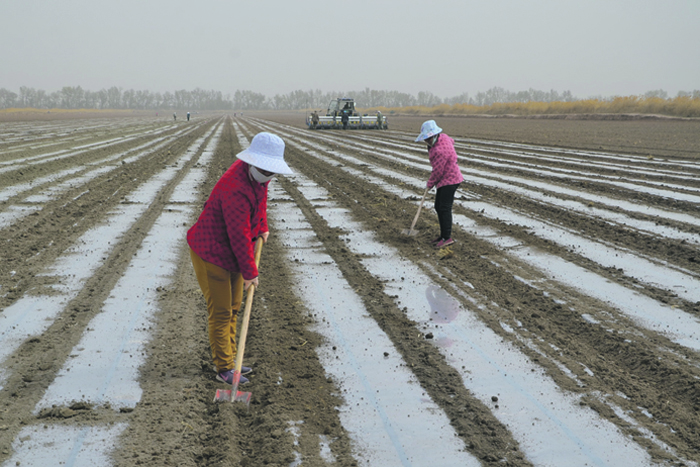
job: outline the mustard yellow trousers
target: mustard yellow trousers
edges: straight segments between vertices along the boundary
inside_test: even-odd
[[[244,288],[244,279],[240,273],[234,273],[201,259],[195,252],[190,249],[190,254],[199,285],[204,295],[208,313],[208,332],[213,361],[219,373],[234,369],[236,353],[236,335],[237,315],[242,303]]]

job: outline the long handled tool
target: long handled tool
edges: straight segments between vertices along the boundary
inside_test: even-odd
[[[214,401],[219,402],[231,402],[238,401],[246,403],[249,406],[252,394],[251,392],[246,392],[238,391],[238,387],[240,382],[241,372],[246,341],[247,333],[255,288],[255,284],[251,284],[248,288],[244,313],[239,339],[234,371],[233,376],[232,389],[228,390],[217,389]],[[259,265],[263,241],[262,237],[258,237],[255,248],[255,260],[256,266]]]
[[[419,231],[414,230],[415,225],[418,219],[424,202],[429,189],[427,187],[424,192],[416,214],[409,230],[402,230],[402,234],[409,236],[413,236],[418,235]]]

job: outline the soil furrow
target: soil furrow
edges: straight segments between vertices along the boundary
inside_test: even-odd
[[[47,295],[58,280],[40,275],[88,231],[104,222],[108,213],[122,206],[141,184],[166,168],[178,171],[134,225],[130,227],[45,332],[24,342],[7,360],[0,397],[0,462],[6,462],[26,441],[17,437],[28,426],[76,428],[127,425],[112,453],[113,465],[294,465],[326,465],[329,451],[341,466],[366,465],[341,421],[342,382],[329,378],[318,352],[325,339],[312,330],[319,324],[306,307],[294,265],[289,264],[290,247],[280,241],[281,220],[271,220],[271,238],[264,248],[245,361],[255,368],[246,390],[253,392],[252,406],[213,403],[216,382],[208,342],[205,305],[191,266],[184,237],[171,285],[159,291],[159,306],[139,379],[143,397],[133,410],[116,411],[107,407],[57,407],[37,417],[32,412],[70,356],[88,324],[98,313],[167,204],[174,187],[197,162],[173,165],[193,143],[220,122],[225,126],[198,194],[202,203],[242,146],[238,133],[250,140],[261,129],[279,133],[287,143],[287,158],[300,173],[330,193],[331,200],[384,246],[418,267],[429,280],[451,295],[480,325],[533,363],[535,375],[550,381],[603,424],[610,424],[651,458],[668,466],[700,462],[698,424],[700,409],[700,355],[690,346],[626,313],[626,306],[540,267],[522,252],[530,252],[592,273],[613,291],[632,291],[660,310],[700,317],[700,307],[669,286],[644,284],[638,271],[624,271],[599,264],[593,257],[522,225],[498,218],[505,210],[681,271],[699,275],[697,227],[682,217],[699,215],[697,203],[667,198],[660,189],[674,195],[694,194],[700,183],[689,178],[700,173],[700,122],[685,120],[600,120],[434,117],[446,133],[457,139],[459,155],[466,158],[463,168],[489,180],[465,185],[453,212],[468,228],[454,227],[457,243],[442,255],[426,244],[438,227],[429,199],[417,225],[420,236],[408,239],[398,233],[410,225],[429,167],[423,144],[412,143],[423,121],[433,117],[388,115],[390,131],[312,131],[305,129],[302,114],[246,114],[245,118],[196,118],[190,123],[146,116],[6,124],[0,134],[0,160],[5,168],[28,157],[37,163],[0,173],[0,187],[36,182],[26,192],[0,203],[0,211],[35,206],[41,208],[2,229],[5,247],[0,252],[0,314],[26,296]],[[538,465],[528,458],[529,446],[503,421],[504,399],[500,409],[474,394],[464,370],[430,339],[431,323],[413,321],[378,273],[331,222],[318,201],[306,198],[292,176],[271,182],[284,188],[306,217],[319,241],[362,302],[362,312],[370,315],[389,338],[430,399],[436,403],[470,453],[487,465]],[[163,137],[169,143],[149,156],[117,166],[113,171],[72,187],[44,204],[23,201],[46,191],[38,180],[118,154]],[[588,200],[573,190],[670,212],[669,218],[600,204],[585,212]],[[43,156],[129,135],[136,138],[53,161]],[[492,216],[470,208],[477,205],[502,209]],[[498,189],[498,182],[515,184],[521,192]],[[642,228],[654,223],[667,227],[656,234]],[[565,208],[564,200],[577,202],[576,210]],[[534,186],[534,181],[552,184],[552,189]]]
[[[58,198],[45,204],[41,210],[33,213],[3,231],[6,243],[14,245],[12,249],[4,249],[0,254],[0,287],[8,291],[0,303],[3,307],[8,306],[36,285],[36,276],[43,270],[44,265],[51,262],[88,229],[100,222],[103,216],[124,201],[126,196],[165,165],[172,164],[193,141],[204,132],[209,124],[169,144],[168,149],[163,149],[129,164],[118,164],[114,171],[91,180],[87,186],[77,186],[70,189]],[[49,285],[40,280],[40,286]],[[16,270],[17,274],[10,274],[10,270]]]
[[[508,262],[498,250],[477,240],[468,238],[454,248],[455,256],[462,260],[432,261],[440,271],[441,265],[448,264],[455,282],[469,283],[507,315],[520,322],[527,338],[554,361],[560,361],[584,381],[585,389],[577,388],[568,376],[552,365],[547,371],[563,386],[584,394],[586,403],[639,439],[657,459],[666,459],[668,455],[640,434],[638,426],[650,429],[661,440],[678,448],[679,454],[695,460],[694,451],[699,445],[692,428],[684,432],[682,427],[686,424],[685,407],[695,407],[698,372],[695,363],[696,355],[648,331],[640,329],[605,304],[591,302],[572,291],[563,291],[567,301],[576,304],[576,310],[565,307],[517,279],[510,266],[506,269],[496,266]],[[357,212],[356,217],[367,220],[368,228],[378,232],[384,242],[400,249],[406,257],[421,255],[396,239],[396,229],[386,226],[402,219],[395,214],[409,211],[410,207],[393,195],[382,195],[365,183],[352,178],[340,170],[297,151],[288,149],[290,158],[309,176],[328,189],[343,206]],[[591,308],[605,309],[617,319],[612,333],[603,327],[594,325],[580,317]],[[631,426],[617,415],[597,396],[598,392],[609,395],[636,420],[638,427]],[[508,340],[514,337],[504,331],[496,314],[485,312],[481,318]],[[659,423],[652,423],[639,407],[659,415]],[[564,359],[550,344],[566,350]],[[493,227],[512,233],[507,227],[493,223]],[[430,228],[430,222],[421,222],[420,229]],[[347,263],[347,258],[335,258],[340,265]],[[562,255],[556,248],[546,246],[547,250]],[[592,371],[595,377],[588,376],[582,365]],[[524,348],[536,360],[537,355]],[[614,397],[623,393],[626,398]]]
[[[64,311],[40,337],[34,337],[24,342],[14,354],[9,368],[12,372],[5,383],[1,393],[9,395],[8,402],[13,408],[2,417],[14,428],[0,432],[0,447],[9,446],[19,427],[34,420],[32,411],[82,335],[88,323],[101,308],[116,283],[123,273],[147,233],[164,207],[174,187],[194,162],[190,161],[163,190],[154,202],[122,237],[92,276],[86,282],[76,297],[67,303]],[[98,180],[92,182],[91,188],[97,192],[94,196],[86,197],[85,203],[92,203],[91,207],[78,207],[92,213],[87,219],[83,219],[81,230],[61,243],[64,249],[81,234],[98,223],[106,212],[102,210],[100,195],[115,188],[109,184]],[[107,408],[95,408],[94,410],[78,411],[70,415],[75,421],[89,423],[114,421],[119,418]],[[142,162],[138,174],[144,178],[161,169],[163,160],[159,158],[151,158]],[[15,288],[13,297],[19,298],[25,295],[21,289],[31,290],[35,293],[46,293],[46,289],[37,290],[31,280],[27,280],[27,286]],[[174,142],[172,152],[179,153],[192,143],[188,137],[186,141]],[[37,258],[38,269],[55,259]],[[37,241],[52,240],[52,234],[35,237]],[[12,253],[20,254],[19,248]],[[174,161],[174,156],[167,158]]]

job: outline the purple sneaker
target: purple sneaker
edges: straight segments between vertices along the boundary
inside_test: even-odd
[[[430,241],[430,243],[434,246],[441,240],[443,239],[439,236],[438,237]]]
[[[227,384],[232,385],[233,381],[234,370],[228,370],[221,373],[218,373],[216,377],[217,380]],[[249,382],[249,380],[243,376],[240,376],[239,384],[245,384]]]
[[[456,242],[452,239],[451,238],[447,239],[442,239],[438,242],[435,245],[436,248],[441,248],[446,247],[455,243]]]
[[[248,375],[246,374],[252,373],[253,369],[250,367],[242,366],[241,369],[241,375]],[[233,371],[232,369],[231,371]]]

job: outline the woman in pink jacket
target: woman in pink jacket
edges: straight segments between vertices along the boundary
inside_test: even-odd
[[[454,146],[454,140],[444,133],[434,120],[430,120],[423,123],[420,134],[415,141],[425,141],[428,147],[429,158],[432,169],[427,185],[427,189],[437,187],[434,207],[438,216],[440,227],[440,236],[430,242],[437,248],[442,248],[450,245],[455,242],[452,236],[452,209],[455,193],[460,184],[464,179],[457,163],[457,156]]]
[[[291,170],[284,160],[284,142],[276,135],[264,132],[256,135],[247,149],[237,154],[237,159],[216,183],[197,221],[188,231],[187,237],[191,258],[199,284],[206,301],[208,313],[208,329],[213,361],[217,369],[217,379],[232,385],[236,348],[236,331],[237,315],[242,303],[243,291],[253,284],[258,287],[258,271],[254,259],[254,246],[256,237],[262,237],[265,242],[269,235],[267,220],[267,206],[268,182],[277,174],[292,174]],[[251,368],[243,367],[241,374],[251,373]],[[241,376],[240,383],[245,383],[249,380]]]

